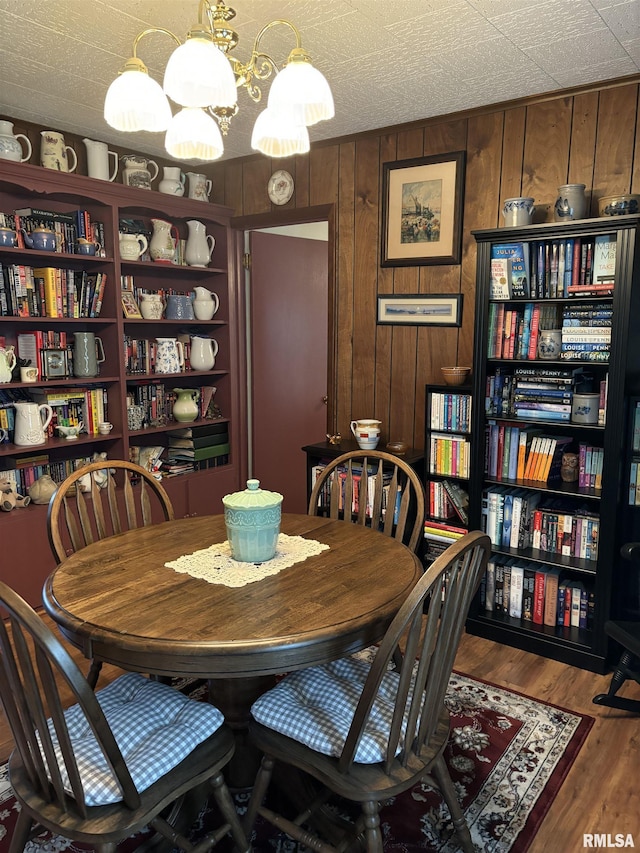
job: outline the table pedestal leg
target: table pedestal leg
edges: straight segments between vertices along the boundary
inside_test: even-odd
[[[225,769],[225,776],[230,789],[244,789],[252,787],[261,757],[259,752],[248,740],[248,727],[251,706],[258,697],[275,685],[275,675],[243,678],[216,679],[209,681],[209,693],[210,701],[217,706],[224,715],[226,724],[234,731],[236,742],[236,749],[233,757]]]

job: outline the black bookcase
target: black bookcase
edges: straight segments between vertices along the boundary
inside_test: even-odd
[[[585,515],[590,536],[594,517],[597,521],[597,557],[585,559],[579,541],[569,540],[564,553],[554,550],[553,526],[543,548],[493,542],[493,557],[499,564],[523,566],[531,571],[559,570],[560,579],[588,590],[588,624],[544,625],[498,610],[489,610],[479,593],[470,612],[466,628],[471,633],[593,671],[605,672],[610,653],[604,623],[615,616],[624,596],[623,579],[629,573],[619,554],[622,543],[638,537],[638,509],[629,505],[632,435],[631,396],[640,394],[640,293],[639,216],[621,216],[473,232],[477,243],[476,331],[474,359],[474,405],[472,431],[470,498],[470,528],[479,530],[487,526],[489,493],[516,494],[541,507],[559,507],[560,517]],[[576,453],[581,445],[602,448],[604,460],[601,480],[582,485],[553,478],[544,482],[499,476],[488,467],[490,429],[502,426],[520,429],[533,423],[542,437],[572,437]],[[548,418],[544,409],[528,421],[525,412],[514,403],[519,371],[533,369],[549,370],[585,369],[592,392],[604,391],[601,422],[587,424]],[[574,312],[595,312],[595,316],[610,316],[610,342],[599,348],[609,352],[592,357],[563,351],[550,360],[540,360],[518,336],[530,322],[536,305],[555,312],[559,326]],[[596,242],[606,236],[615,247],[615,269],[611,287],[569,292],[557,280],[558,246],[563,245],[562,253],[589,246],[579,263],[586,266],[585,282],[594,260]],[[524,297],[516,287],[505,300],[492,299],[491,264],[496,244],[522,243],[531,261]],[[516,318],[508,332],[517,334],[514,348],[496,352],[496,326],[502,316],[499,303]],[[584,536],[583,518],[568,521]],[[549,274],[557,276],[553,289],[548,289]],[[569,282],[565,257],[563,283]],[[492,396],[497,387],[501,388],[499,400]],[[554,516],[542,514],[545,523]],[[546,258],[539,268],[537,258]]]

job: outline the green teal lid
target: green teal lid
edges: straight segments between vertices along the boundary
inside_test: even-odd
[[[280,493],[268,491],[260,488],[260,481],[256,479],[249,479],[247,482],[247,489],[224,496],[222,500],[225,507],[233,509],[255,509],[274,507],[282,503],[283,497]]]

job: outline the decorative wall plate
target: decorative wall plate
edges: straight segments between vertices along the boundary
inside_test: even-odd
[[[280,205],[286,204],[291,199],[294,189],[294,181],[292,175],[288,172],[284,170],[278,170],[271,175],[268,184],[268,195],[273,204]]]

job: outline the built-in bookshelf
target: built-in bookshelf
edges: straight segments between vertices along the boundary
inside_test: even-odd
[[[426,516],[424,530],[426,563],[430,563],[454,541],[464,535],[468,529],[468,488],[471,460],[472,389],[470,385],[459,386],[433,385],[428,384],[425,388],[425,469]]]
[[[35,382],[22,382],[18,373],[0,387],[0,426],[8,435],[0,444],[0,472],[24,492],[34,480],[46,473],[59,483],[77,465],[104,451],[108,458],[156,460],[168,491],[177,517],[220,510],[222,496],[241,488],[239,456],[238,312],[231,246],[230,210],[217,205],[3,159],[0,177],[2,241],[0,245],[0,345],[39,369]],[[45,506],[31,505],[1,516],[7,580],[33,604],[39,604],[42,583],[55,564],[47,542]],[[148,251],[135,261],[120,255],[120,233],[153,234],[153,220],[171,221],[181,247],[188,239],[190,221],[201,222],[214,245],[210,262],[201,267],[163,261],[154,262]],[[138,312],[124,311],[121,283],[134,281],[139,293],[177,294],[187,301],[197,286],[216,293],[218,309],[210,321],[192,317],[146,319]],[[199,407],[198,416],[187,428],[206,430],[214,421],[220,427],[217,450],[199,451],[176,465],[175,432],[188,426],[174,419],[173,405],[179,391],[193,392]],[[45,442],[27,446],[13,443],[14,403],[22,401],[50,407],[53,415],[45,430]],[[175,373],[158,373],[155,362],[143,357],[153,352],[159,337],[179,341],[187,358]],[[215,338],[217,356],[211,370],[194,370],[188,359],[193,336]],[[97,369],[86,370],[74,362],[79,338],[97,345]],[[59,435],[56,427],[83,423],[79,437],[69,441]],[[112,428],[100,432],[98,423],[110,421]]]
[[[595,671],[605,671],[609,652],[604,623],[616,614],[619,547],[635,535],[628,507],[633,461],[626,452],[634,424],[627,412],[630,393],[640,393],[640,353],[633,343],[639,331],[638,216],[624,216],[474,232],[478,244],[476,322],[470,492],[470,527],[487,530],[494,550],[484,580],[466,623],[470,632]]]

